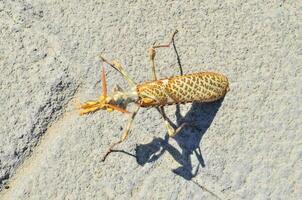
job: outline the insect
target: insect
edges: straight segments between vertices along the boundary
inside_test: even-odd
[[[160,45],[153,45],[149,50],[149,54],[152,70],[153,80],[145,83],[137,84],[134,81],[117,61],[110,61],[101,56],[102,66],[101,80],[102,84],[102,95],[96,100],[92,101],[88,101],[80,105],[79,110],[81,115],[87,114],[101,110],[113,111],[114,110],[130,114],[130,119],[126,127],[125,132],[121,135],[120,140],[112,144],[104,156],[102,160],[105,161],[106,157],[112,152],[114,147],[126,140],[135,116],[141,107],[157,107],[163,117],[169,136],[174,137],[186,123],[180,125],[177,129],[174,129],[167,119],[163,106],[168,105],[195,102],[210,102],[223,98],[229,89],[229,83],[227,77],[221,74],[214,72],[201,72],[161,79],[157,79],[155,68],[155,57],[156,53],[155,49],[163,47],[169,47],[174,40],[174,37],[177,32],[177,29],[173,34],[169,43]],[[119,87],[116,88],[112,95],[107,95],[107,87],[105,73],[105,65],[106,63],[120,73],[126,80],[130,87],[130,91],[124,91]],[[134,103],[138,106],[131,114],[126,108],[129,103]]]

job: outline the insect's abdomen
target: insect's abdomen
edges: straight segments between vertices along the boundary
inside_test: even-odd
[[[171,78],[154,81],[142,84],[137,86],[137,90],[139,98],[138,103],[143,107],[156,106],[179,103],[198,102],[210,102],[219,99],[224,96],[229,89],[229,84],[227,78],[223,75],[218,73],[212,72],[201,72],[187,75],[171,77]]]

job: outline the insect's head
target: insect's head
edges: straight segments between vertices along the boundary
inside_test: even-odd
[[[99,100],[92,101],[88,101],[84,103],[79,105],[79,111],[80,115],[82,115],[98,111],[99,110],[105,110],[109,112],[116,110],[125,113],[129,113],[128,111],[122,108],[117,105],[113,104],[113,99],[112,97],[107,95],[107,86],[105,74],[105,69],[103,64],[102,69],[102,73],[101,77],[102,85],[102,95],[97,99]]]

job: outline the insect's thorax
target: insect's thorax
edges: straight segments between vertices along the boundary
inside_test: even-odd
[[[220,74],[213,72],[202,72],[180,76],[176,76],[165,79],[158,80],[145,83],[138,85],[136,89],[137,91],[138,99],[137,103],[139,103],[141,107],[156,106],[179,103],[184,103],[196,101],[197,102],[208,102],[216,100],[224,96],[227,91],[229,86],[228,81],[226,77]]]
[[[107,96],[106,103],[108,103],[119,106],[123,108],[126,108],[129,103],[133,103],[138,101],[138,95],[136,91],[136,88],[130,88],[132,89],[126,92],[122,91],[115,91],[111,96]]]

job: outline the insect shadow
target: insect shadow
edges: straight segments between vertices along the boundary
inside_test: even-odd
[[[176,124],[173,125],[176,127],[183,123],[187,123],[191,125],[185,126],[173,139],[176,141],[180,148],[179,150],[169,144],[169,137],[167,133],[164,138],[164,139],[157,137],[153,139],[150,143],[137,145],[136,149],[136,155],[137,163],[143,166],[144,164],[156,161],[158,159],[166,152],[170,153],[173,157],[181,166],[177,168],[172,170],[176,174],[183,177],[187,180],[190,180],[197,175],[200,166],[205,167],[205,162],[203,158],[202,153],[200,149],[200,145],[202,138],[207,131],[213,121],[213,120],[223,101],[223,99],[210,103],[193,103],[190,109],[183,117],[180,112],[180,107],[178,104],[176,107]],[[195,169],[192,164],[191,155],[194,153],[199,163]]]
[[[192,103],[190,110],[183,117],[180,112],[180,105],[176,105],[176,124],[173,123],[168,119],[175,128],[179,127],[182,123],[190,124],[190,126],[186,126],[174,137],[172,138],[176,141],[180,148],[180,151],[168,143],[170,138],[167,133],[164,138],[164,139],[157,137],[153,139],[150,143],[137,145],[135,150],[136,152],[136,156],[130,153],[123,150],[113,150],[111,151],[124,153],[128,155],[136,158],[138,164],[143,166],[147,163],[153,162],[160,158],[165,152],[169,152],[173,157],[181,166],[177,168],[172,170],[176,174],[183,177],[187,180],[190,180],[197,175],[200,166],[205,167],[205,163],[200,149],[200,145],[202,138],[207,131],[216,115],[222,103],[224,98],[210,103]],[[177,50],[175,43],[174,38],[172,38],[172,42],[174,50],[175,51],[180,72],[180,75],[183,75],[183,71],[180,57]],[[194,153],[199,163],[195,170],[193,168],[191,156]]]

